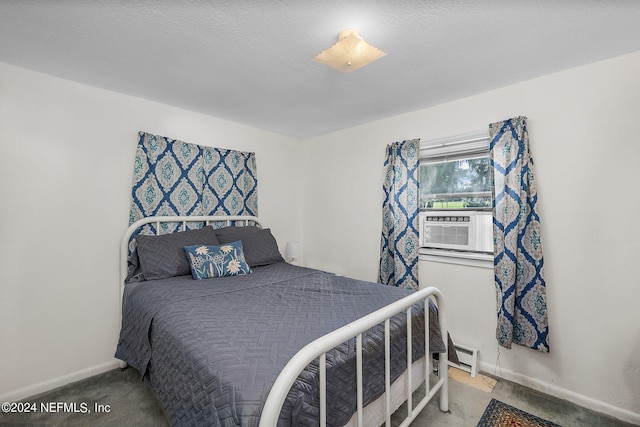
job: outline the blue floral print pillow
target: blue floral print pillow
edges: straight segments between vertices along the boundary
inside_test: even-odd
[[[218,277],[250,274],[251,270],[246,262],[241,241],[236,241],[218,246],[196,245],[184,247],[190,266],[192,275],[195,280]]]

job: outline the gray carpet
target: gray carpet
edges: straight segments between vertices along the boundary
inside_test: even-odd
[[[0,426],[167,426],[168,422],[153,393],[147,384],[141,381],[137,372],[131,368],[124,371],[115,370],[59,388],[47,393],[26,399],[22,402],[35,403],[38,409],[35,413],[24,414],[0,413]],[[437,398],[431,401],[412,426],[451,427],[476,426],[492,397],[518,408],[566,427],[632,427],[628,424],[578,406],[543,394],[504,380],[499,380],[492,393],[487,393],[451,380],[450,385],[450,413],[441,413],[438,408]],[[78,412],[64,412],[64,406],[60,406],[60,413],[42,413],[39,408],[41,403],[52,405],[54,409],[65,403],[72,404],[65,409],[74,409],[73,404]],[[109,412],[95,412],[95,404],[101,405],[102,409]]]
[[[44,427],[73,426],[146,426],[153,427],[169,426],[168,422],[152,391],[146,382],[141,381],[139,373],[130,368],[123,371],[118,369],[77,382],[34,397],[22,400],[23,402],[36,403],[37,412],[25,414],[0,413],[0,426],[40,426]],[[58,402],[75,405],[75,407],[61,407],[58,413],[45,413],[41,411],[41,403],[48,405],[54,404],[53,409],[57,409]],[[96,404],[101,405],[97,408],[105,412],[95,412]],[[86,403],[86,410],[82,405]]]

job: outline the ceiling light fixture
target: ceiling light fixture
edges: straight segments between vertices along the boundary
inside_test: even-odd
[[[347,29],[340,32],[338,36],[338,42],[313,58],[315,61],[320,62],[345,73],[351,72],[380,58],[387,54],[371,45],[362,38],[357,30],[353,29]]]

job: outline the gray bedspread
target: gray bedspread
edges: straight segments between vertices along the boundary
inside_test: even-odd
[[[173,425],[228,426],[258,426],[263,403],[281,369],[296,352],[312,340],[407,295],[410,291],[337,276],[283,263],[255,268],[251,275],[197,281],[187,276],[130,284],[125,287],[122,328],[116,356],[135,368],[148,379]],[[355,343],[353,339],[327,355],[328,404],[331,409],[327,424],[337,426],[345,424],[355,411]],[[313,363],[302,373],[289,393],[281,414],[279,426],[318,425],[317,363]],[[381,326],[364,335],[364,361],[365,405],[384,392],[383,330]],[[406,368],[406,314],[392,318],[392,381]],[[424,323],[418,314],[424,307],[417,307],[412,325],[414,334],[413,361],[424,356]],[[430,342],[431,352],[441,352],[445,347],[430,310],[432,328]]]

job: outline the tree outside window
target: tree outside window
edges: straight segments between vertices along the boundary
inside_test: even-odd
[[[488,155],[451,160],[443,160],[431,161],[427,159],[422,160],[420,166],[420,208],[425,209],[486,209],[492,207],[492,179],[490,159]]]

